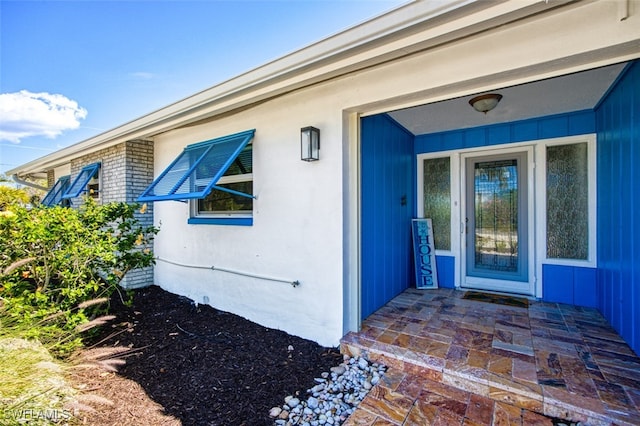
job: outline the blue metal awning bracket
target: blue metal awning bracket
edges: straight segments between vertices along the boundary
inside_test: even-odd
[[[82,192],[86,191],[86,187],[89,182],[95,175],[101,165],[100,163],[93,163],[82,168],[81,172],[78,175],[73,182],[62,195],[62,199],[73,198],[78,197]]]
[[[169,192],[169,194],[174,194],[191,175],[196,168],[201,162],[206,155],[210,152],[214,145],[212,144],[197,158],[199,159],[195,160],[191,166],[183,176],[174,186]],[[195,150],[187,148],[181,156],[186,155]]]
[[[150,197],[156,197],[152,193],[156,187],[173,168],[175,164],[176,164],[181,160],[183,156],[189,152],[189,146],[179,155],[174,159],[166,169],[162,172],[158,178],[153,181],[151,185],[144,191],[138,199],[138,201],[156,201],[151,199],[147,199]],[[174,185],[171,189],[165,196],[167,200],[174,199],[169,196],[173,195],[181,183],[178,186]],[[186,179],[187,173],[183,178],[182,182]],[[184,199],[187,197],[181,196],[180,199]]]
[[[50,207],[59,203],[62,199],[62,194],[67,190],[70,180],[70,176],[66,175],[59,178],[54,185],[47,193],[43,199],[42,198],[41,204],[45,206]]]
[[[249,195],[241,192],[225,188],[220,187],[216,185],[218,181],[224,174],[238,157],[242,150],[247,146],[251,139],[250,137],[244,140],[236,149],[223,165],[218,172],[203,191],[203,198],[207,196],[211,192],[213,188],[234,194],[250,198],[254,198],[253,195]]]
[[[256,129],[190,145],[186,147],[183,151],[136,200],[141,202],[148,201],[199,199],[207,196],[214,188],[246,197],[255,198],[251,195],[215,186],[217,182],[229,168],[252,139]],[[176,176],[169,177],[170,181],[171,188],[162,194],[156,194],[155,189],[184,157],[194,151],[203,148],[207,148],[197,158],[189,162],[188,168],[180,175],[176,173],[179,178],[175,183],[171,182]],[[209,155],[213,155],[210,169],[217,170],[211,178],[199,178],[208,182],[202,190],[196,191],[191,188],[185,193],[177,193],[188,179],[197,179],[197,169],[207,160]],[[238,144],[228,156],[224,150],[217,156],[224,156],[225,160],[221,165],[215,162],[216,148],[236,140]]]
[[[215,185],[211,188],[236,195],[241,196],[248,198],[257,199],[257,197],[253,195],[241,192],[226,188]]]

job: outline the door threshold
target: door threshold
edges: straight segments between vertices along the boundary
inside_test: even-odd
[[[513,292],[482,289],[475,287],[464,287],[462,286],[457,289],[464,292],[469,292],[484,293],[489,295],[525,298],[530,301],[534,301],[538,300],[536,297],[530,294],[524,293]]]

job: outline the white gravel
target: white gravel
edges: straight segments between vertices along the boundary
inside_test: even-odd
[[[315,379],[316,385],[307,391],[308,397],[304,400],[297,396],[290,395],[285,398],[284,403],[281,407],[273,407],[268,414],[275,419],[275,426],[295,426],[341,425],[349,416],[370,390],[380,379],[386,370],[385,366],[375,363],[371,363],[363,357],[351,358],[345,355],[343,363],[336,367],[332,367],[330,372],[322,373],[321,377]]]

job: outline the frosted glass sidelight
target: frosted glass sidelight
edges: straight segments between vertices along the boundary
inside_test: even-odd
[[[423,164],[424,176],[423,182],[424,206],[424,217],[432,219],[435,248],[441,250],[451,250],[451,200],[450,157],[441,157],[443,158],[425,159]]]
[[[587,143],[552,146],[547,147],[546,175],[547,195],[547,257],[552,258],[584,260],[588,259],[589,224],[588,219],[588,154]]]

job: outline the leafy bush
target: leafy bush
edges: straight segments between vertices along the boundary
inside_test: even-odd
[[[58,355],[64,355],[80,345],[79,331],[87,328],[86,324],[100,314],[101,305],[89,301],[108,298],[129,270],[153,265],[153,255],[148,246],[158,230],[151,226],[141,226],[136,217],[137,204],[113,203],[100,206],[88,197],[82,207],[75,209],[61,207],[28,209],[14,204],[0,218],[0,320],[22,329],[24,337],[40,339]],[[144,205],[140,213],[147,209]]]
[[[26,191],[22,189],[18,189],[3,185],[0,185],[0,211],[7,210],[11,205],[20,204],[24,204],[30,201],[30,196]]]

